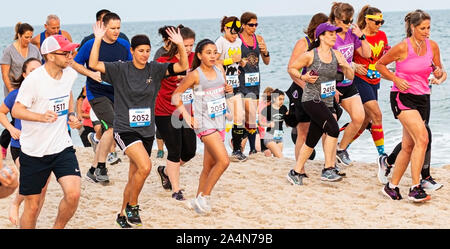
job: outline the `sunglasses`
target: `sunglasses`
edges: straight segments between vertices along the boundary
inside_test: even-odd
[[[250,27],[257,27],[258,25],[258,23],[248,23],[247,25]]]
[[[353,19],[350,19],[346,20],[342,20],[342,22],[346,25],[353,23]]]
[[[58,53],[54,52],[50,54],[60,55],[65,56],[67,58],[71,57],[69,56],[73,54],[72,51],[68,51],[70,52]]]
[[[385,21],[383,20],[377,20],[369,19],[369,20],[374,22],[376,26],[377,25],[381,25],[379,24],[383,25]]]

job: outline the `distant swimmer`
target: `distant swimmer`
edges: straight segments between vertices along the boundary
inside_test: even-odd
[[[401,122],[403,129],[402,145],[401,150],[396,158],[394,171],[391,179],[382,190],[383,194],[394,200],[403,199],[398,186],[407,167],[411,162],[411,169],[412,185],[409,190],[408,199],[414,202],[422,202],[430,200],[431,196],[426,193],[420,181],[420,175],[423,168],[427,149],[430,145],[431,133],[427,127],[430,115],[430,90],[428,78],[432,72],[436,79],[435,83],[442,83],[441,79],[447,75],[443,72],[438,43],[430,39],[431,18],[429,14],[421,10],[417,10],[407,14],[405,18],[406,38],[390,50],[378,61],[376,68],[382,76],[394,83],[391,92],[391,108],[395,118]],[[396,61],[395,74],[388,70],[386,65]]]
[[[198,43],[195,51],[195,55],[191,70],[185,79],[175,91],[173,95],[173,102],[181,113],[184,119],[187,123],[195,132],[205,146],[204,150],[203,169],[200,176],[196,197],[188,202],[198,214],[209,214],[212,210],[210,199],[212,191],[217,182],[228,167],[230,161],[224,144],[226,123],[225,116],[227,108],[227,102],[226,93],[231,94],[233,90],[231,85],[226,84],[225,73],[222,66],[217,67],[217,48],[214,42],[208,39],[204,39]],[[193,89],[194,94],[193,109],[193,118],[184,106],[181,95],[188,89]]]
[[[122,205],[115,222],[122,228],[130,228],[132,224],[136,226],[142,226],[142,221],[139,213],[140,208],[138,199],[145,182],[151,171],[152,165],[150,158],[155,134],[155,103],[163,78],[173,76],[187,70],[189,65],[188,58],[180,31],[172,29],[167,31],[171,41],[178,49],[180,56],[179,61],[174,63],[160,63],[153,61],[149,63],[151,45],[148,37],[144,35],[137,35],[132,38],[131,45],[132,61],[123,61],[107,62],[99,61],[99,56],[101,52],[101,45],[109,27],[99,22],[94,27],[95,38],[90,55],[89,62],[90,67],[102,73],[102,79],[111,84],[114,89],[115,104],[114,109],[114,138],[116,142],[128,157],[130,162],[128,180],[124,190]]]
[[[58,213],[53,228],[61,229],[65,227],[75,213],[77,209],[81,191],[81,178],[80,170],[71,138],[68,132],[67,123],[73,128],[79,128],[81,124],[75,114],[72,92],[72,87],[78,75],[69,65],[73,58],[72,51],[80,45],[74,44],[61,35],[55,35],[47,38],[42,44],[41,51],[46,62],[44,66],[39,67],[29,74],[22,84],[12,110],[13,117],[22,120],[22,128],[20,137],[21,153],[19,158],[20,164],[20,182],[19,193],[25,196],[25,206],[20,222],[20,227],[26,229],[35,228],[38,214],[42,191],[51,173],[55,175],[63,191],[63,197],[58,208]]]
[[[339,51],[332,49],[336,42],[336,33],[343,29],[328,23],[322,23],[316,28],[315,35],[316,39],[308,52],[300,56],[294,63],[290,64],[289,73],[293,76],[298,78],[306,83],[302,98],[303,108],[311,119],[311,122],[305,144],[301,148],[295,167],[288,173],[287,178],[289,182],[295,185],[303,185],[303,180],[306,176],[304,167],[306,162],[313,152],[314,147],[315,147],[324,133],[327,135],[324,141],[325,164],[321,176],[321,180],[334,182],[343,179],[335,167],[336,161],[336,151],[337,141],[339,134],[339,128],[336,119],[336,110],[334,107],[334,97],[336,93],[336,79],[338,67],[348,79],[352,80],[354,77],[354,72],[345,58]],[[304,76],[299,71],[303,68],[307,68],[307,72]]]

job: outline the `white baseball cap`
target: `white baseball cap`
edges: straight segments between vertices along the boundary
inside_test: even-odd
[[[64,36],[60,35],[52,35],[45,39],[43,43],[41,45],[41,54],[43,55],[48,54],[54,52],[58,50],[65,51],[72,51],[76,48],[80,46],[80,44],[72,43],[66,38]]]

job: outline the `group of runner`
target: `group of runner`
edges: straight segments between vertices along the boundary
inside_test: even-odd
[[[402,198],[397,186],[410,160],[413,184],[408,195],[415,202],[430,200],[424,189],[438,189],[443,186],[435,182],[429,171],[431,133],[428,126],[430,107],[429,75],[434,74],[431,84],[440,84],[447,79],[441,63],[438,45],[429,39],[430,16],[419,10],[409,13],[405,19],[408,38],[390,49],[385,33],[379,29],[384,22],[382,11],[366,5],[359,13],[357,25],[353,24],[354,8],[346,3],[334,3],[329,16],[322,13],[314,15],[306,31],[307,36],[297,41],[288,65],[288,72],[294,82],[286,93],[278,89],[267,88],[261,96],[260,59],[267,66],[270,62],[270,53],[262,36],[256,34],[258,19],[255,13],[245,12],[239,17],[226,15],[220,22],[221,37],[214,41],[203,38],[193,50],[197,35],[192,29],[183,25],[161,27],[159,31],[165,44],[158,50],[153,61],[149,62],[151,45],[147,35],[136,35],[130,40],[121,31],[121,17],[107,10],[97,12],[93,33],[80,44],[72,43],[69,33],[60,30],[59,18],[50,14],[45,26],[46,30],[32,40],[33,28],[27,24],[17,24],[15,42],[1,60],[6,91],[4,105],[0,106],[0,121],[11,135],[11,154],[20,171],[19,192],[10,209],[10,221],[22,228],[34,228],[45,197],[46,187],[53,172],[64,193],[54,227],[62,229],[76,212],[81,190],[81,174],[68,130],[82,128],[81,120],[75,112],[72,89],[77,73],[87,76],[85,93],[80,94],[80,106],[90,106],[82,117],[98,118],[96,130],[86,135],[95,152],[93,163],[86,176],[95,182],[109,183],[107,161],[116,144],[129,159],[129,175],[116,221],[123,229],[141,225],[139,195],[152,168],[151,153],[155,135],[164,142],[168,152],[165,166],[157,167],[163,189],[172,192],[172,198],[178,201],[186,200],[180,181],[180,166],[195,157],[198,137],[204,145],[203,169],[200,176],[197,193],[187,204],[199,214],[211,213],[210,197],[216,183],[232,161],[243,162],[249,158],[243,153],[244,139],[249,142],[251,155],[264,151],[282,158],[283,136],[283,121],[296,130],[296,164],[286,177],[292,184],[301,185],[306,177],[305,163],[315,155],[314,148],[322,137],[325,159],[321,180],[338,181],[346,176],[342,167],[352,164],[346,149],[366,129],[370,130],[378,152],[378,178],[384,186],[383,193],[396,201]],[[394,82],[391,95],[392,110],[404,127],[402,142],[389,157],[385,153],[381,112],[377,100],[381,76]],[[17,171],[4,167],[0,173],[0,195],[8,195],[17,185]],[[232,152],[229,156],[224,144],[227,122],[231,122]],[[340,129],[338,122],[344,108],[349,114],[352,122]],[[395,75],[385,66],[397,61]],[[25,200],[24,212],[19,220],[19,205]],[[15,120],[10,124],[6,116],[9,111]],[[290,99],[289,108],[283,105],[286,96]],[[345,133],[338,144],[339,134],[343,129]],[[387,179],[395,164],[392,180]],[[12,59],[13,55],[23,60]]]

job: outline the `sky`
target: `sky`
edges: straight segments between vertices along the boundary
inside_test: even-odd
[[[67,1],[61,0],[57,1],[51,0],[23,0],[19,3],[22,8],[18,8],[19,4],[13,1],[2,1],[2,9],[0,13],[0,27],[11,27],[20,21],[35,25],[44,25],[47,14],[55,14],[60,17],[62,26],[66,24],[80,24],[93,23],[95,19],[95,13],[99,10],[105,8],[117,13],[121,16],[123,22],[137,22],[165,20],[176,20],[199,19],[220,18],[225,15],[232,15],[239,16],[246,11],[254,12],[260,17],[267,16],[310,15],[320,12],[329,13],[332,2],[337,0],[214,0],[171,0],[167,1],[131,0],[120,1],[114,0],[89,0]],[[378,8],[384,12],[393,11],[409,11],[417,9],[431,10],[440,9],[450,9],[450,1],[442,0],[356,0],[347,0],[355,9],[357,13],[365,3]]]

